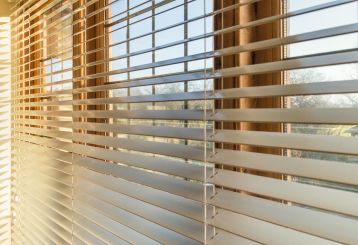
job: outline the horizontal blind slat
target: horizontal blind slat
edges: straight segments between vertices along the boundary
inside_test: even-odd
[[[265,244],[287,244],[287,239],[289,239],[290,243],[299,245],[300,244],[334,244],[338,245],[340,243],[333,242],[289,229],[284,227],[273,225],[272,224],[253,219],[249,217],[238,214],[235,214],[221,209],[217,209],[217,214],[213,217],[211,222],[218,227],[240,235],[246,237],[256,240]],[[277,234],[273,237],[272,234]]]
[[[217,185],[224,186],[231,188],[238,189],[258,194],[294,202],[341,213],[357,217],[358,209],[357,201],[358,203],[357,193],[352,192],[321,187],[275,179],[237,172],[234,172],[226,170],[216,170],[216,173],[211,177],[211,181]]]
[[[298,206],[294,206],[286,204],[247,195],[243,195],[236,192],[218,189],[216,194],[210,201],[211,204],[231,212],[242,214],[251,217],[270,222],[300,231],[344,243],[356,243],[356,238],[354,235],[356,231],[357,220],[331,214],[318,210],[314,210]]]

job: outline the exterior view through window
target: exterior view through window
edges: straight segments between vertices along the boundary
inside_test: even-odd
[[[335,28],[344,25],[356,24],[358,20],[358,5],[356,1],[351,3],[293,18],[289,19],[286,23],[287,27],[287,31],[286,35],[295,35],[327,28]],[[293,70],[286,72],[286,83],[293,84],[323,82],[333,82],[345,80],[357,80],[358,76],[358,63],[346,64]],[[296,57],[313,55],[319,53],[334,53],[343,50],[353,50],[358,48],[358,35],[355,33],[348,34],[294,44],[288,46],[286,55],[287,59]],[[347,94],[314,95],[290,97],[286,99],[287,107],[292,108],[356,108],[358,105],[358,95],[354,93],[345,93]],[[340,125],[336,124],[332,125],[298,124],[288,124],[287,131],[291,133],[353,137],[358,136],[357,125]],[[351,163],[358,163],[358,157],[344,154],[324,153],[301,150],[292,150],[287,153],[293,157],[297,157],[319,159]],[[296,181],[317,185],[328,186],[332,188],[338,188],[357,192],[357,188],[354,186],[340,184],[319,180],[315,180],[298,177],[292,178]],[[298,1],[290,0],[287,4],[287,11],[294,11],[330,1]]]

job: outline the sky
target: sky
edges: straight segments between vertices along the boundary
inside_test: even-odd
[[[289,19],[289,35],[293,35],[306,32],[333,27],[350,24],[358,22],[358,6],[357,2],[355,2],[316,12],[295,17]],[[289,50],[290,56],[306,55],[315,53],[335,51],[337,50],[344,49],[358,48],[358,34],[350,34],[336,37],[290,45]],[[342,65],[315,69],[322,73],[327,80],[337,80],[352,79],[352,76],[358,76],[357,65]],[[311,6],[334,1],[332,0],[289,0],[289,11],[293,11]]]
[[[355,2],[332,8],[291,18],[289,18],[289,35],[293,35],[347,24],[356,23],[358,19],[358,4]],[[358,34],[352,34],[336,37],[290,45],[289,50],[290,57],[344,49],[358,48]],[[158,15],[155,19],[154,25],[156,29],[162,28],[183,21],[183,17],[184,7],[181,6],[166,13]],[[161,45],[177,41],[183,39],[183,25],[155,34],[155,45]],[[352,66],[346,66],[349,71],[347,76],[347,70],[340,67],[321,68],[320,71],[324,73],[329,80],[340,80],[352,75]],[[211,0],[196,0],[189,4],[188,19],[204,14],[204,1],[208,13],[212,10]],[[204,26],[204,21],[201,20],[190,23],[188,27],[188,37],[199,35],[207,32],[211,31],[212,21],[208,18],[206,26]],[[293,11],[333,1],[334,0],[289,0],[289,7],[288,11]],[[172,48],[161,50],[156,53],[156,61],[184,56],[183,49],[183,45],[179,45]],[[134,37],[151,31],[152,27],[152,20],[150,19],[131,25],[129,37]],[[131,42],[130,47],[130,52],[146,49],[152,47],[152,36],[147,36]],[[130,64],[135,65],[145,64],[151,62],[151,54],[147,53],[136,57],[131,57]],[[189,54],[199,53],[203,51],[204,41],[198,41],[189,44]],[[112,10],[114,14],[119,13],[125,9],[126,1],[124,0],[114,4]],[[115,32],[112,38],[114,42],[126,39],[124,29]],[[112,55],[115,56],[126,53],[126,49],[125,45],[120,45],[112,50]],[[182,4],[184,0],[177,0],[172,3],[166,4],[155,11],[161,11],[174,6]],[[126,67],[126,60],[113,62],[113,69],[117,69]],[[144,0],[133,0],[129,2],[131,7],[146,1]],[[170,67],[166,71],[174,70],[182,71],[182,67],[179,65]],[[191,63],[192,69],[198,69],[204,64],[196,63]],[[209,50],[212,46],[212,41],[207,39],[206,50]],[[138,76],[144,75],[147,71],[138,72]],[[150,2],[142,7],[143,8],[150,6]],[[138,8],[132,11],[137,12]],[[157,0],[157,3],[163,0]]]

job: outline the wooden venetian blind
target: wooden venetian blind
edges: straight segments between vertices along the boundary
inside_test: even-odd
[[[290,23],[297,18],[307,19],[310,14],[331,14],[341,16],[339,7],[356,7],[356,0],[320,1],[290,9],[290,1],[262,0],[231,1],[209,0],[27,0],[17,2],[12,15],[12,125],[13,201],[12,242],[22,244],[357,244],[358,210],[358,174],[357,155],[358,143],[353,131],[358,121],[357,108],[351,103],[305,105],[300,99],[330,95],[336,101],[347,94],[353,102],[358,91],[357,78],[330,80],[317,76],[313,80],[312,70],[302,77],[299,72],[315,68],[345,70],[341,65],[354,65],[358,60],[357,47],[344,47],[308,53],[293,46],[354,34],[358,31],[357,21],[293,33],[289,32],[300,20]],[[317,127],[332,127],[335,135],[316,131]],[[298,50],[298,56],[288,50]]]

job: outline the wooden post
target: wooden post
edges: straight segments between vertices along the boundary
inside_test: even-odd
[[[281,5],[280,0],[268,0],[252,4],[245,5],[235,10],[228,11],[215,17],[214,23],[215,31],[232,26],[242,24],[270,16],[281,14]],[[239,31],[229,33],[215,37],[214,41],[215,49],[243,45],[249,43],[278,37],[282,36],[281,29],[281,20],[276,22],[258,26],[257,27],[240,29]],[[280,60],[283,53],[281,48],[272,48],[253,52],[244,52],[214,59],[215,69],[229,68],[262,63]],[[281,72],[270,73],[257,75],[244,75],[236,77],[224,78],[215,80],[214,87],[216,90],[242,87],[247,87],[267,85],[279,85],[282,81],[282,76]],[[218,101],[215,102],[215,109],[252,108],[281,108],[283,104],[281,98],[251,98],[249,99],[233,99]],[[282,125],[278,123],[268,123],[226,122],[224,123],[216,123],[216,129],[245,130],[282,132]],[[281,150],[274,148],[267,148],[245,145],[240,145],[216,144],[217,148],[235,149],[244,151],[259,152],[273,154],[281,154]],[[215,10],[238,3],[240,1],[231,0],[227,1],[219,0],[215,0],[214,4]],[[257,171],[242,169],[238,170],[277,178],[282,178],[281,174],[271,174]],[[234,170],[236,168],[227,168]]]

